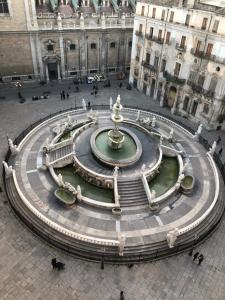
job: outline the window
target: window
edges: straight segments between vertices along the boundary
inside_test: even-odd
[[[7,14],[9,14],[9,12],[7,0],[0,0],[0,13]]]
[[[212,32],[217,33],[218,28],[219,24],[219,20],[215,20],[214,23],[213,27]]]
[[[76,50],[76,45],[74,44],[70,44],[70,50],[72,51]]]
[[[152,18],[155,18],[156,12],[156,8],[153,8],[152,14]]]
[[[201,41],[198,41],[197,44],[195,53],[198,54],[199,54],[201,45]]]
[[[198,104],[198,102],[196,101],[194,101],[192,106],[191,113],[194,117],[195,115],[197,110]]]
[[[49,44],[48,46],[47,44],[47,51],[50,52],[54,50],[54,49],[53,45]]]
[[[130,49],[132,46],[132,41],[129,41],[128,45]]]
[[[190,15],[188,13],[185,20],[185,25],[188,26],[189,26],[190,20]]]
[[[162,38],[162,30],[160,28],[158,35],[158,40],[161,40]]]
[[[161,70],[161,72],[164,72],[166,68],[166,59],[162,59]]]
[[[145,6],[142,6],[141,15],[141,16],[145,16],[144,15]]]
[[[155,56],[154,63],[154,67],[157,68],[158,66],[159,61],[159,57],[157,56]]]
[[[96,49],[96,43],[91,43],[91,49]]]
[[[217,84],[217,82],[218,82],[216,78],[212,78],[210,83],[209,90],[209,91],[214,92],[216,88]]]
[[[186,37],[184,36],[182,36],[180,46],[180,48],[184,49],[185,47]]]
[[[146,63],[149,64],[150,62],[150,54],[148,53],[146,53]]]
[[[150,32],[149,37],[152,38],[153,37],[154,29],[152,26],[150,29]]]
[[[196,71],[190,71],[189,77],[189,81],[191,82],[195,82],[197,74]]]
[[[209,106],[208,103],[205,103],[203,107],[203,112],[204,114],[208,114],[209,110]]]
[[[144,81],[148,81],[149,76],[148,73],[145,73],[144,76]]]
[[[205,30],[207,25],[208,19],[209,18],[203,18],[203,21],[201,29],[204,30]]]
[[[181,66],[181,64],[176,62],[175,68],[174,71],[174,76],[178,77],[180,72]]]
[[[167,32],[166,37],[166,44],[169,44],[170,43],[170,39],[171,33],[169,32]]]
[[[206,56],[209,57],[210,57],[213,49],[213,44],[212,43],[208,43],[207,49],[206,52]]]
[[[169,22],[173,22],[174,14],[174,13],[175,12],[171,11]]]
[[[188,96],[185,96],[183,106],[183,110],[185,111],[189,110],[188,109],[189,100],[190,100]]]
[[[110,44],[110,48],[115,48],[116,47],[116,43],[115,42],[111,42]]]
[[[140,57],[140,53],[141,49],[140,47],[137,47],[137,55],[135,56]]]
[[[165,19],[165,10],[162,10],[161,20],[164,21]]]
[[[205,76],[201,75],[200,75],[198,79],[198,83],[199,87],[201,87],[202,88],[204,84],[205,78]]]
[[[142,32],[143,25],[141,24],[139,24],[139,33],[143,33]]]

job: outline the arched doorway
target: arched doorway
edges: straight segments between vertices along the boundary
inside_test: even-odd
[[[174,86],[171,86],[168,93],[168,97],[167,102],[168,106],[172,108],[176,98],[177,90]]]

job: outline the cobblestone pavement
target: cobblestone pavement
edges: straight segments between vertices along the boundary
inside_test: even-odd
[[[204,254],[205,258],[201,266],[196,265],[186,253],[152,263],[137,265],[130,269],[125,266],[116,266],[106,265],[102,271],[99,264],[79,260],[51,247],[30,232],[14,215],[3,192],[0,192],[0,201],[0,299],[54,299],[113,300],[119,299],[120,290],[124,290],[125,300],[146,299],[160,300],[165,299],[186,299],[191,300],[224,299],[225,289],[224,285],[225,279],[225,220],[224,216],[220,226],[214,234],[204,243],[196,249]],[[69,100],[60,101],[59,90],[67,88],[68,84],[39,87],[35,86],[23,88],[23,94],[27,100],[24,104],[19,103],[15,89],[0,88],[0,159],[3,160],[7,149],[6,133],[13,138],[33,122],[55,111],[69,107],[74,106],[76,97],[76,105],[80,105],[82,98],[97,104],[109,103],[109,96],[115,98],[118,92],[121,94],[122,102],[126,105],[134,105],[170,114],[166,108],[160,108],[157,102],[152,101],[147,97],[134,90],[128,92],[123,86],[120,90],[117,82],[112,82],[112,86],[109,90],[101,88],[96,98],[90,95],[91,86],[82,85],[82,93],[71,93]],[[56,257],[67,264],[64,271],[58,272],[52,270],[50,263],[52,257]],[[49,99],[36,101],[31,101],[31,95],[40,93],[44,91],[51,91]],[[211,142],[217,138],[218,132],[212,131],[206,133]],[[219,132],[222,138],[221,146],[225,146],[225,132]],[[2,178],[0,178],[0,185],[2,188]],[[225,156],[223,151],[223,161]]]

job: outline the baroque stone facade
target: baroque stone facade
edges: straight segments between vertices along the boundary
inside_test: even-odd
[[[220,4],[221,1],[211,1],[211,5],[208,4],[209,1],[195,1],[191,0],[185,1],[162,1],[153,1],[149,4],[143,1],[137,3],[136,13],[134,23],[133,43],[131,59],[131,63],[130,82],[141,91],[159,101],[161,106],[165,105],[171,107],[171,113],[177,113],[196,122],[202,123],[208,128],[225,129],[225,24],[224,5]]]
[[[107,74],[122,72],[129,72],[132,40],[133,20],[133,12],[135,8],[135,4],[134,0],[121,0],[117,1],[113,0],[96,1],[82,0],[78,1],[36,0],[24,0],[18,1],[8,0],[4,0],[4,7],[0,7],[0,81],[4,82],[32,80],[58,80],[77,77],[81,77],[100,72]]]

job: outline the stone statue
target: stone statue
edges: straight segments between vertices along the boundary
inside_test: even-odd
[[[118,173],[119,167],[117,166],[116,165],[113,171],[113,176],[116,177],[118,176]]]
[[[197,131],[196,131],[194,136],[194,140],[198,140],[200,135],[201,134],[203,125],[201,123],[198,127]]]
[[[154,115],[152,121],[151,126],[154,128],[156,125],[156,117]]]
[[[174,132],[174,129],[172,128],[169,134],[169,140],[172,140]]]
[[[140,110],[137,111],[137,116],[136,121],[139,121],[140,119]]]
[[[6,178],[9,178],[12,174],[13,169],[12,166],[8,166],[8,165],[4,160],[2,163],[4,167],[5,171]]]
[[[65,187],[65,186],[61,173],[59,173],[58,178],[58,183],[60,187]]]
[[[81,191],[81,189],[80,185],[77,185],[77,197],[80,201],[82,197]]]
[[[60,134],[62,130],[61,129],[61,124],[59,123],[57,123],[56,127],[53,128],[53,132],[57,135],[59,135]]]
[[[69,182],[65,182],[65,188],[66,188],[75,195],[77,194],[77,191],[74,186],[72,186]]]
[[[141,172],[144,173],[146,169],[146,165],[144,163],[141,168]]]
[[[72,122],[71,117],[69,114],[67,117],[67,127],[71,127],[72,126]]]
[[[167,233],[166,237],[169,248],[173,248],[176,240],[177,240],[178,234],[179,236],[179,232],[178,228],[176,228],[172,230]]]
[[[122,256],[123,256],[123,252],[125,247],[125,243],[126,239],[125,235],[121,234],[119,234],[118,238],[119,242],[119,246],[118,244],[119,250],[119,255]]]
[[[83,97],[82,101],[82,105],[84,110],[86,111],[87,110],[86,103],[85,99]]]
[[[211,146],[208,152],[209,154],[213,155],[216,149],[217,143],[215,140],[212,145],[212,148]]]
[[[10,150],[13,156],[14,155],[15,155],[19,153],[19,150],[17,146],[13,144],[13,141],[9,138],[8,137],[8,142]]]
[[[111,96],[110,98],[110,110],[112,110],[113,106],[113,100]]]

